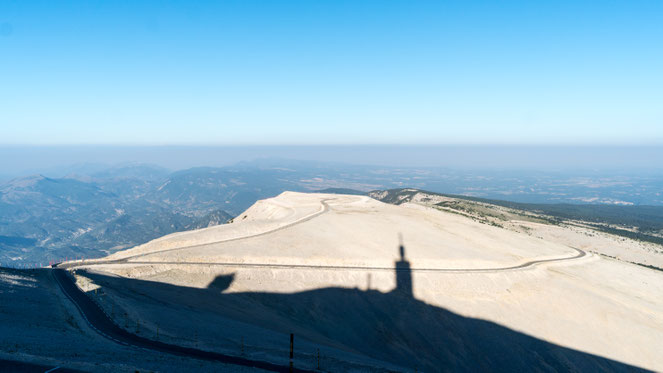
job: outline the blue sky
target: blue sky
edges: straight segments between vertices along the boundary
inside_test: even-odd
[[[663,144],[663,1],[522,1],[289,1],[81,1],[4,1],[0,2],[0,144],[586,144]]]

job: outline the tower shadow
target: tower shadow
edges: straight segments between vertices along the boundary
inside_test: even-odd
[[[161,320],[166,318],[177,324],[191,322],[191,312],[201,312],[214,321],[201,327],[218,329],[221,334],[228,319],[267,331],[287,334],[292,332],[311,342],[332,345],[337,348],[401,366],[425,371],[500,372],[525,371],[561,372],[576,371],[629,372],[647,370],[607,358],[561,346],[511,329],[490,321],[463,316],[440,307],[428,304],[414,297],[411,265],[406,257],[405,248],[401,236],[398,249],[401,257],[395,263],[396,286],[392,291],[386,292],[336,287],[330,287],[294,293],[245,292],[223,293],[233,283],[234,275],[217,276],[205,289],[178,286],[165,283],[86,273],[94,282],[135,300],[140,299],[134,312],[142,312],[145,318],[153,317],[156,309]],[[162,324],[162,331],[168,328]]]
[[[400,259],[395,264],[396,286],[393,293],[406,297],[414,298],[413,293],[413,286],[411,264],[405,259],[405,248],[403,242],[402,234],[399,233],[399,249]]]

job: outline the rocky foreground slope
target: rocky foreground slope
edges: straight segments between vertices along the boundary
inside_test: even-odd
[[[75,307],[61,291],[48,269],[21,270],[0,268],[0,372],[44,372],[53,369],[54,372],[160,372],[225,371],[242,372],[255,371],[236,366],[172,355],[121,345],[103,337],[91,328]]]
[[[590,235],[578,244],[553,234],[545,236],[482,221],[415,200],[399,205],[386,204],[365,196],[287,193],[257,203],[229,224],[166,236],[98,261],[71,264],[80,287],[90,292],[120,324],[129,329],[139,326],[143,335],[157,335],[165,341],[278,362],[287,362],[288,333],[295,333],[297,340],[297,365],[315,369],[320,351],[323,370],[512,370],[519,369],[551,371],[661,369],[663,365],[663,272],[608,258],[594,250]],[[545,221],[523,223],[547,225]]]

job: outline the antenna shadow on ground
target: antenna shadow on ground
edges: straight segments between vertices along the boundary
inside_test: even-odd
[[[175,293],[178,299],[195,299],[199,311],[218,315],[219,323],[229,318],[280,333],[294,332],[300,338],[327,342],[332,346],[414,370],[435,371],[610,371],[620,372],[645,370],[603,357],[561,346],[518,332],[493,322],[459,315],[446,309],[425,303],[415,298],[412,291],[412,274],[402,241],[399,246],[400,258],[395,264],[396,287],[390,292],[331,287],[293,293],[243,292],[223,293],[234,281],[234,275],[217,276],[205,289],[178,286],[164,283],[110,276],[98,273],[86,273],[94,282],[108,288],[119,289],[124,293],[150,295],[141,300],[160,305],[165,312],[171,309],[170,298]],[[178,314],[174,312],[172,322],[177,323]]]

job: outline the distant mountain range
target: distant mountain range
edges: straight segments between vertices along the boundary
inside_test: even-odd
[[[275,196],[284,191],[324,191],[336,193],[365,193],[372,190],[408,187],[461,195],[524,202],[549,203],[587,203],[617,205],[663,205],[663,179],[660,175],[566,174],[542,174],[534,172],[489,172],[348,165],[276,159],[265,159],[219,168],[202,167],[172,172],[163,168],[149,165],[133,164],[116,167],[78,166],[65,176],[57,178],[35,175],[14,179],[0,185],[0,265],[27,265],[42,264],[68,257],[96,257],[139,244],[170,233],[221,224],[242,212],[258,200]],[[614,210],[606,209],[607,214],[620,214]]]
[[[199,228],[223,223],[232,217],[221,207],[222,203],[174,209],[167,201],[162,201],[156,189],[163,179],[156,176],[154,172],[136,173],[137,169],[116,170],[112,173],[90,177],[52,179],[39,175],[14,180],[0,187],[0,264],[46,263],[66,257],[94,257],[142,243],[172,232]]]

